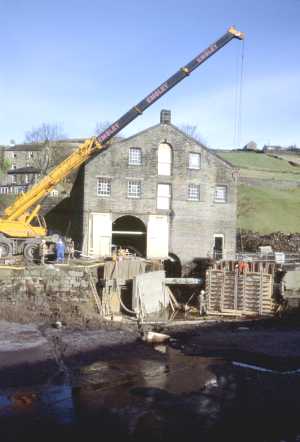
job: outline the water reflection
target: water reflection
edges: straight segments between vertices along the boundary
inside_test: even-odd
[[[158,358],[148,359],[131,357],[110,361],[102,361],[71,371],[68,385],[46,385],[29,389],[3,391],[0,397],[0,432],[10,433],[10,438],[5,440],[18,440],[23,431],[32,436],[37,435],[38,428],[53,436],[56,428],[59,433],[62,428],[68,428],[73,437],[80,435],[84,437],[92,436],[98,433],[111,439],[120,437],[123,441],[178,440],[218,440],[227,439],[233,441],[262,441],[273,442],[281,440],[294,441],[300,432],[298,420],[300,375],[278,376],[235,366],[219,358],[209,358],[184,355],[180,350],[160,344]],[[248,430],[240,433],[237,428],[242,424]]]

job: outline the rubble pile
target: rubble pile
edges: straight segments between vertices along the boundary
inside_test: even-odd
[[[257,252],[260,246],[271,246],[274,252],[283,252],[296,253],[300,251],[300,233],[294,233],[288,234],[281,232],[276,232],[269,234],[262,235],[256,232],[246,231],[241,231],[237,236],[237,248],[239,252]]]

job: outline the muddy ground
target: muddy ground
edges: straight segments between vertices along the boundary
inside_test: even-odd
[[[4,321],[0,321],[0,386],[11,386],[42,382],[55,372],[60,372],[68,368],[92,363],[99,360],[108,360],[122,357],[135,356],[157,358],[159,356],[152,346],[143,342],[142,335],[151,330],[168,334],[171,338],[171,344],[173,348],[180,349],[183,354],[206,357],[221,357],[228,360],[238,360],[242,362],[256,364],[272,369],[287,370],[300,367],[300,322],[287,320],[266,319],[238,321],[222,320],[198,321],[194,324],[162,324],[152,325],[146,324],[139,327],[134,323],[124,323],[104,322],[96,329],[71,328],[65,327],[57,328],[48,325],[20,324]]]
[[[111,439],[120,438],[124,441],[200,440],[205,441],[226,440],[241,441],[300,441],[300,423],[298,417],[300,406],[300,327],[297,320],[271,320],[254,321],[207,321],[194,325],[145,325],[144,332],[153,329],[170,334],[171,338],[169,345],[150,346],[141,340],[141,330],[134,324],[103,323],[99,329],[73,329],[17,324],[0,321],[0,436],[6,441],[21,440],[25,433],[32,440],[50,440],[101,436]]]

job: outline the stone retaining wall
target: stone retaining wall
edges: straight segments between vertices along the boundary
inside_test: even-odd
[[[52,323],[56,321],[60,321],[68,325],[77,326],[91,326],[99,322],[100,318],[96,308],[95,301],[90,284],[91,273],[95,282],[98,280],[97,272],[97,268],[63,266],[57,265],[49,265],[47,266],[37,266],[25,268],[6,268],[0,269],[0,319],[24,323],[32,322],[39,323]]]

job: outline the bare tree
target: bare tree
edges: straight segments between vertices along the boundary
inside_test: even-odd
[[[98,135],[100,134],[108,128],[112,123],[109,121],[100,121],[96,123],[96,126],[95,131],[96,135]]]
[[[96,123],[95,133],[96,135],[97,136],[101,134],[103,132],[110,126],[112,125],[112,122],[110,121],[106,121],[106,120],[104,121],[100,121]],[[120,131],[116,136],[116,137],[121,138],[123,138],[122,133],[122,131]]]
[[[67,140],[65,142],[61,141],[66,139],[66,135],[61,124],[57,124],[42,123],[41,125],[33,128],[25,133],[25,142],[28,143],[40,145],[40,151],[38,151],[33,160],[31,165],[39,170],[40,170],[41,176],[47,174],[49,170],[63,160],[70,151]]]
[[[67,137],[66,136],[63,130],[62,125],[57,123],[53,124],[46,123],[42,123],[39,127],[34,127],[29,131],[25,132],[25,143],[40,143],[61,140]]]
[[[185,124],[181,124],[178,128],[182,131],[187,135],[193,138],[200,143],[205,145],[206,143],[204,139],[200,133],[199,134],[197,125]]]

